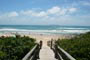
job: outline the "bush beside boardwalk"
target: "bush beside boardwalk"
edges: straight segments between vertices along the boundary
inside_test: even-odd
[[[70,39],[66,39],[60,40],[60,39],[57,41],[58,45],[69,53],[75,58],[77,59],[75,60],[90,60],[90,32],[83,34],[81,34],[75,37]]]
[[[27,37],[23,36],[25,37],[21,37],[17,35],[16,37],[0,37],[0,60],[21,60],[24,56],[24,55],[28,53],[28,50],[29,52],[31,48],[32,49],[35,44],[35,39]]]

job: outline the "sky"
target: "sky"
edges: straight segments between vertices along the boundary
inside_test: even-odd
[[[80,26],[90,26],[90,0],[0,0],[0,25],[68,25],[73,26],[71,25]]]

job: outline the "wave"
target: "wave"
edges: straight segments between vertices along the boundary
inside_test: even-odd
[[[64,30],[65,32],[72,33],[85,33],[90,31],[90,30]]]
[[[66,28],[62,27],[64,28],[58,28],[56,29],[68,30],[88,30],[90,28],[73,28],[67,27],[69,28],[65,27]]]
[[[8,31],[11,32],[31,32],[44,33],[82,33],[89,32],[90,30],[90,29],[85,30],[81,29],[83,30],[77,30],[79,29],[75,30],[70,29],[72,30],[59,30],[61,29],[57,30],[32,30],[22,29],[18,29],[6,28],[2,28],[1,30],[0,28],[1,33],[2,31],[6,32]]]

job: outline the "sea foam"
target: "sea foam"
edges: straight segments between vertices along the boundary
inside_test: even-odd
[[[63,30],[65,29],[61,30],[63,29],[55,30],[35,30],[23,29],[18,29],[6,28],[2,28],[1,30],[0,28],[1,33],[3,31],[4,32],[8,32],[6,31],[13,32],[30,32],[43,33],[55,33],[53,34],[58,33],[58,34],[61,33],[82,33],[89,32],[90,30],[88,29],[81,29],[80,27],[80,30],[78,29],[73,30],[75,29],[72,30],[72,28],[69,28],[69,31],[68,29],[66,30],[67,29]]]

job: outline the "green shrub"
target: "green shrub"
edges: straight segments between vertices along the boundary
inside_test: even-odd
[[[78,60],[90,60],[90,32],[83,34],[81,34],[73,38],[69,39],[58,40],[57,42],[60,47],[61,47],[69,53]]]
[[[29,49],[33,49],[32,48],[35,44],[35,39],[27,37],[23,36],[25,37],[20,37],[19,35],[16,37],[0,37],[0,60],[21,60],[25,55],[26,54],[31,50]]]

